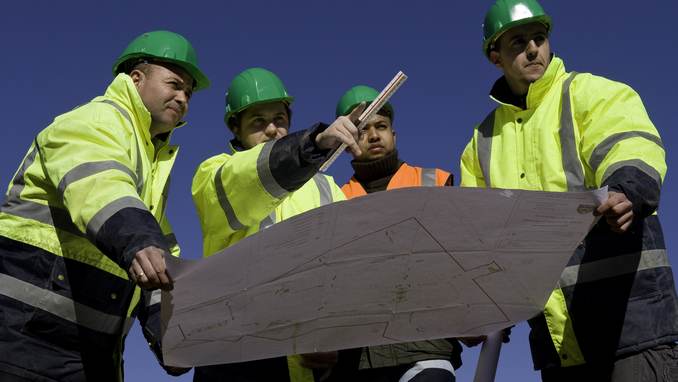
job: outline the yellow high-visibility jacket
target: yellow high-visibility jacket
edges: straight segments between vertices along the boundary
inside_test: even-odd
[[[672,274],[665,248],[662,231],[656,213],[661,185],[666,172],[665,152],[659,135],[649,118],[638,94],[626,85],[586,73],[566,73],[562,60],[554,56],[542,78],[530,85],[524,109],[510,103],[510,91],[503,77],[495,83],[491,96],[499,105],[476,129],[461,158],[461,186],[553,191],[574,191],[609,186],[611,191],[623,192],[634,204],[635,221],[628,233],[621,235],[611,232],[604,220],[595,227],[575,252],[545,307],[544,315],[531,320],[532,332],[530,336],[535,369],[579,364],[611,362],[614,358],[678,339],[678,306]]]
[[[212,255],[265,228],[286,219],[329,203],[345,200],[345,196],[330,176],[316,173],[317,167],[311,172],[306,172],[306,179],[312,177],[297,188],[278,183],[287,176],[287,171],[294,171],[291,167],[273,168],[279,161],[273,161],[271,153],[276,143],[298,138],[292,134],[282,139],[260,144],[250,149],[240,151],[234,150],[233,154],[220,154],[206,160],[200,164],[193,179],[192,190],[193,200],[199,215],[203,236],[203,252],[206,257]],[[289,374],[291,382],[314,381],[311,371],[300,366],[298,356],[289,356],[288,361]]]
[[[120,379],[122,341],[129,328],[142,293],[127,276],[127,270],[135,252],[149,245],[171,250],[177,256],[179,249],[164,214],[168,187],[169,174],[177,153],[177,147],[168,144],[169,136],[164,140],[152,140],[149,129],[151,118],[129,76],[120,73],[112,82],[103,96],[58,117],[35,138],[10,184],[0,211],[0,307],[6,320],[0,332],[0,353],[13,355],[0,360],[0,371],[4,367],[31,377],[40,377],[62,380],[85,370],[87,378]]]

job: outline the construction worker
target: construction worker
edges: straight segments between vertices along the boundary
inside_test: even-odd
[[[396,147],[396,135],[393,125],[394,110],[390,103],[386,103],[367,123],[362,129],[358,143],[362,153],[351,162],[355,175],[341,188],[345,195],[349,199],[375,192],[406,187],[437,186],[452,186],[453,176],[448,172],[434,168],[423,168],[411,166],[400,159]],[[358,370],[355,374],[341,379],[356,381],[411,381],[416,375],[416,380],[437,381],[455,381],[454,369],[461,365],[461,347],[457,340],[440,339],[399,344],[376,346],[339,352],[342,364],[337,367],[339,373],[346,373],[346,369]],[[378,92],[370,86],[358,85],[347,91],[338,102],[336,109],[336,116],[347,115],[363,102],[370,103],[378,96]],[[346,362],[353,363],[353,367],[347,366]]]
[[[281,81],[274,73],[262,68],[250,68],[237,75],[230,84],[227,94],[224,120],[234,136],[230,143],[232,153],[215,155],[201,163],[193,179],[192,192],[202,227],[204,256],[210,256],[271,225],[317,207],[346,198],[330,176],[318,174],[318,170],[335,147],[344,142],[355,156],[361,154],[356,141],[358,133],[352,122],[364,107],[349,117],[340,117],[329,126],[319,123],[308,129],[289,134],[292,98]],[[199,367],[195,370],[194,381],[278,381],[309,382],[314,380],[313,370],[302,366],[303,358],[297,354],[293,356],[231,364]],[[318,355],[310,356],[316,362]]]
[[[608,187],[608,199],[594,212],[602,217],[575,251],[545,307],[544,313],[530,320],[530,341],[535,369],[541,370],[543,381],[627,381],[631,375],[642,381],[678,381],[678,300],[657,211],[661,185],[666,172],[665,151],[658,133],[649,118],[638,94],[627,85],[587,73],[566,72],[563,61],[551,53],[549,37],[553,22],[536,0],[497,0],[485,15],[483,53],[504,75],[493,84],[490,97],[499,104],[477,127],[461,158],[462,186],[519,189],[564,192]]]
[[[122,381],[122,353],[124,338],[138,312],[146,336],[155,351],[159,351],[158,305],[159,295],[139,290],[168,289],[173,285],[165,269],[164,255],[178,253],[178,247],[164,215],[170,170],[178,148],[168,144],[172,131],[182,125],[192,92],[207,87],[209,82],[198,67],[194,49],[184,37],[168,31],[153,31],[134,39],[114,63],[113,71],[116,76],[103,96],[58,117],[36,136],[10,184],[0,211],[0,352],[0,381]],[[172,374],[179,369],[168,369]]]

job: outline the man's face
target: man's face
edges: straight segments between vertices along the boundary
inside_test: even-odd
[[[530,84],[541,78],[550,62],[551,54],[547,30],[542,23],[531,23],[510,29],[501,36],[498,41],[498,50],[490,51],[490,59],[498,68],[502,70],[513,93],[517,95],[523,95],[527,93]]]
[[[278,139],[287,135],[289,127],[289,117],[286,105],[282,102],[272,102],[252,106],[243,111],[239,118],[239,123],[235,125],[232,129],[235,136],[245,149],[249,149],[257,145],[274,139]]]
[[[171,131],[182,119],[188,111],[188,106],[194,84],[192,77],[183,70],[173,65],[147,64],[146,70],[135,69],[130,74],[142,100],[151,115],[151,135],[154,136]]]
[[[355,158],[358,161],[369,161],[382,158],[394,151],[396,142],[395,133],[392,128],[391,122],[390,118],[376,113],[373,117],[371,117],[361,131],[358,143],[362,153],[359,157]]]

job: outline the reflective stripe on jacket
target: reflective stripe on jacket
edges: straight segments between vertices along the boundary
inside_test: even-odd
[[[330,175],[317,174],[296,191],[289,192],[278,184],[271,173],[268,160],[271,149],[275,141],[269,141],[248,150],[238,151],[232,154],[221,154],[210,158],[201,163],[193,178],[192,190],[193,200],[199,215],[203,236],[203,256],[209,256],[275,223],[326,204],[346,199]]]
[[[424,168],[416,167],[403,163],[392,177],[387,186],[387,190],[407,187],[428,186],[444,186],[451,174],[440,169],[430,168]],[[361,184],[353,176],[341,189],[348,199],[359,196],[363,196],[367,194]]]
[[[451,362],[458,367],[460,363],[459,352],[461,348],[456,341],[449,341],[445,339],[432,340],[374,346],[363,349],[359,364],[359,369],[389,367],[406,364],[411,364],[419,361],[435,359],[449,359],[456,358]],[[450,177],[450,173],[436,168],[420,168],[403,163],[392,177],[387,186],[386,190],[409,187],[426,187],[445,186]],[[346,185],[342,186],[342,190],[348,199],[367,195],[366,191],[353,176]]]
[[[237,151],[232,154],[221,154],[210,158],[200,164],[193,179],[192,190],[193,200],[199,215],[203,234],[203,256],[210,256],[271,225],[320,206],[346,199],[332,177],[318,173],[295,191],[290,192],[277,183],[272,173],[269,158],[275,141],[269,141],[247,150]],[[288,356],[289,377],[292,382],[313,381],[312,370],[301,367],[299,356]]]
[[[652,215],[657,206],[659,189],[666,173],[665,154],[661,139],[649,118],[638,95],[629,86],[589,74],[566,73],[562,60],[554,57],[542,78],[531,85],[526,98],[527,110],[494,99],[500,104],[474,131],[474,136],[463,153],[461,163],[461,186],[506,188],[551,191],[576,191],[608,185],[614,189],[627,187],[618,180],[628,180],[629,184],[642,184],[648,195],[657,194],[656,201],[629,194],[634,200],[635,222],[627,234],[613,234],[604,222],[599,223],[575,252],[561,278],[559,288],[554,291],[546,305],[544,315],[532,320],[531,342],[535,367],[570,366],[585,363],[608,362],[615,357],[678,339],[678,307],[671,270],[665,250],[662,231],[656,214]],[[641,215],[635,203],[648,205]]]
[[[99,354],[103,358],[116,359],[117,365],[100,372],[113,380],[120,375],[121,340],[129,330],[141,291],[128,279],[126,270],[121,267],[122,259],[111,253],[104,255],[94,244],[102,228],[114,214],[126,208],[150,211],[158,222],[174,254],[178,255],[179,250],[164,213],[167,195],[169,174],[178,148],[161,141],[152,142],[149,130],[151,119],[130,77],[121,73],[112,82],[103,96],[58,117],[37,136],[10,184],[0,211],[0,236],[8,239],[0,250],[0,305],[20,303],[24,312],[41,312],[43,322],[33,325],[56,325],[51,333],[64,343],[89,341],[106,343],[112,354]],[[11,361],[31,371],[31,365],[46,373],[56,372],[17,354]],[[27,341],[24,351],[40,355],[40,347],[31,348],[33,341]],[[67,329],[68,324],[86,329],[92,336],[77,335],[79,329]],[[15,254],[18,243],[26,244],[20,256]],[[65,363],[76,364],[72,358]]]

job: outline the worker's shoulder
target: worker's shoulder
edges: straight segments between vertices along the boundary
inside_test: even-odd
[[[635,92],[630,86],[622,82],[614,80],[598,75],[590,73],[577,73],[576,77],[572,80],[571,90],[572,89],[573,96],[603,96],[614,93],[630,91]]]
[[[214,177],[217,172],[230,157],[229,154],[222,153],[209,158],[200,163],[196,169],[193,178],[191,188],[194,195],[201,192],[211,192],[213,181]]]
[[[232,156],[226,153],[221,153],[208,158],[201,162],[198,166],[196,170],[196,174],[202,172],[211,172],[220,167],[229,160]]]
[[[98,97],[88,102],[77,106],[72,109],[57,116],[40,134],[43,139],[53,135],[69,134],[74,137],[83,137],[92,134],[102,134],[118,136],[131,136],[134,128],[126,111],[123,115],[120,110],[99,100],[102,97]]]

